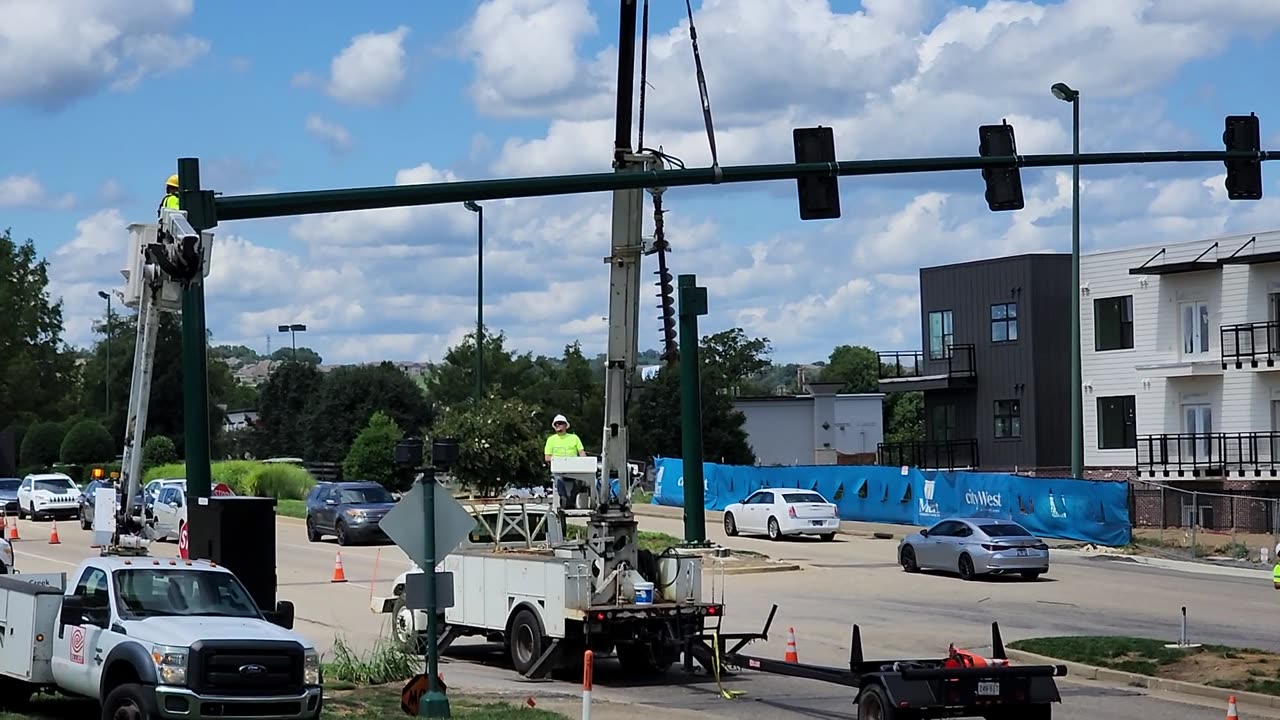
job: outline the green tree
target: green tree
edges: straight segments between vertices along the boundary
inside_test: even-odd
[[[74,465],[81,465],[98,462],[109,462],[115,459],[118,453],[113,440],[108,432],[98,421],[86,419],[78,422],[69,429],[61,444],[59,455],[63,463]]]
[[[485,496],[495,495],[507,487],[545,485],[549,478],[543,463],[542,450],[546,435],[541,422],[539,408],[519,400],[489,397],[476,404],[463,404],[447,409],[434,428],[435,437],[455,437],[459,442],[459,459],[450,472],[470,491]]]
[[[322,356],[313,349],[306,347],[298,347],[296,351],[296,357],[292,347],[283,347],[278,349],[271,354],[270,359],[280,362],[288,362],[296,360],[297,362],[315,366],[322,364]]]
[[[655,378],[641,384],[628,412],[630,430],[630,451],[633,458],[678,457],[682,455],[679,372],[677,367],[663,367]],[[705,461],[731,464],[752,465],[756,459],[743,428],[746,417],[734,408],[732,397],[715,384],[725,376],[719,371],[704,365],[700,387],[703,453]]]
[[[841,381],[845,383],[843,392],[860,393],[878,392],[881,367],[877,353],[869,348],[862,346],[841,345],[834,348],[820,378],[830,382]],[[883,406],[884,437],[886,442],[911,442],[924,440],[923,413],[923,395],[918,392],[895,392],[886,394]]]
[[[378,482],[389,490],[407,489],[401,473],[398,473],[394,461],[394,448],[404,434],[399,425],[387,414],[380,411],[373,414],[366,428],[360,432],[354,441],[342,464],[344,477],[351,480],[364,480]]]
[[[156,435],[147,439],[142,448],[144,470],[161,465],[176,463],[179,458],[174,443],[169,437],[162,435]]]
[[[209,347],[209,355],[210,359],[214,358],[223,359],[235,359],[245,363],[255,363],[260,361],[264,358],[251,348],[243,345],[218,345]]]
[[[314,366],[301,363],[285,363],[274,368],[265,382],[260,386],[257,419],[251,432],[252,454],[259,458],[305,456],[308,444],[305,435],[307,420],[307,406],[320,391],[324,377]]]
[[[46,467],[57,462],[63,440],[66,435],[66,430],[62,424],[50,421],[36,423],[29,428],[23,438],[20,448],[20,464],[25,467]]]
[[[884,437],[886,442],[917,442],[925,440],[923,394],[915,391],[909,392],[893,393],[886,395],[884,408],[885,420],[885,433]]]
[[[48,260],[38,257],[32,240],[17,244],[7,228],[0,235],[0,324],[0,428],[6,428],[18,422],[66,417],[72,412],[78,390],[78,376],[73,355],[62,340],[63,325],[61,301],[52,300],[48,288]]]
[[[432,406],[418,384],[403,371],[389,361],[376,365],[348,366],[336,368],[324,375],[319,387],[306,403],[302,425],[307,459],[338,462],[344,458],[359,431],[375,412],[382,411],[395,420],[400,427],[415,433],[430,425],[433,418]],[[285,365],[299,365],[303,363],[288,363]]]
[[[733,328],[701,338],[700,353],[705,364],[704,368],[716,386],[725,390],[734,396],[767,394],[770,390],[760,381],[771,366],[769,358],[771,347],[768,338],[749,338],[741,328]]]

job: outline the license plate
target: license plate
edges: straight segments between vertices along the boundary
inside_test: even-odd
[[[1017,555],[1020,556],[1026,556],[1027,554],[1027,550],[1025,549],[1019,548],[1021,549],[1017,549]]]
[[[816,521],[812,521],[812,525],[815,526],[823,526],[825,523],[825,521],[815,520]]]
[[[998,696],[1000,693],[1000,686],[999,682],[989,682],[978,682],[976,694],[980,696]]]

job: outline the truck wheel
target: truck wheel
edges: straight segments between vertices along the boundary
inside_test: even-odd
[[[624,671],[630,675],[643,676],[659,675],[666,672],[674,662],[676,658],[660,651],[645,643],[626,643],[617,645],[616,650],[617,657]]]
[[[111,691],[103,702],[102,720],[151,720],[152,716],[147,711],[147,699],[141,685],[129,683],[118,686]]]
[[[858,695],[858,720],[895,720],[896,716],[895,709],[890,703],[886,693],[881,685],[867,685],[862,688]]]
[[[526,675],[543,653],[545,643],[540,623],[532,611],[523,607],[514,617],[508,637],[509,652],[514,668],[522,675]]]
[[[407,607],[403,594],[398,594],[395,599],[392,610],[392,629],[394,641],[407,652],[414,654],[422,654],[424,650],[421,637],[415,628],[415,612]]]

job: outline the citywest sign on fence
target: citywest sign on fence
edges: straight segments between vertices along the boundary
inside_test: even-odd
[[[1040,477],[1032,478],[1003,473],[948,472],[877,466],[796,466],[774,467],[739,466],[703,463],[705,509],[718,511],[762,488],[796,488],[816,491],[838,506],[842,520],[929,526],[946,517],[988,517],[1010,519],[1043,537],[1076,540],[1110,546],[1121,546],[1131,542],[1128,483]],[[683,506],[683,461],[671,458],[657,458],[653,505]]]

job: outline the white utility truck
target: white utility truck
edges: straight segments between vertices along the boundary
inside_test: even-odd
[[[74,572],[75,583],[68,587],[65,573],[5,575],[0,581],[0,707],[20,711],[36,690],[97,699],[104,718],[130,717],[139,719],[231,717],[319,719],[322,706],[320,659],[314,645],[292,632],[293,607],[284,602],[269,622],[233,573],[208,562],[152,558],[136,551],[88,559]]]

